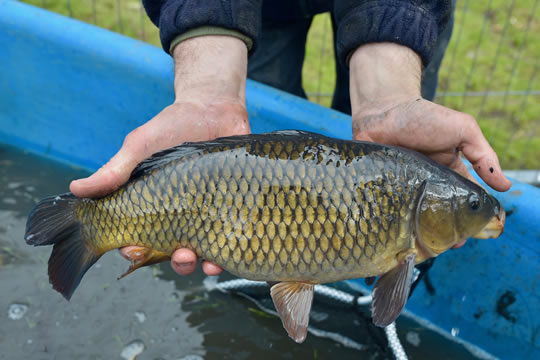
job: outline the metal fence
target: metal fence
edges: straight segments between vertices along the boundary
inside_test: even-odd
[[[482,2],[467,0],[459,0],[456,7],[454,31],[441,68],[436,102],[454,109],[466,112],[476,117],[486,136],[499,155],[504,169],[518,170],[527,169],[534,171],[511,173],[523,180],[540,184],[540,80],[538,75],[540,54],[540,19],[538,8],[539,0],[490,0]],[[139,0],[25,0],[25,2],[41,7],[160,46],[158,30],[148,19]],[[331,23],[329,14],[322,14],[314,18],[306,47],[306,58],[303,71],[304,85],[310,99],[325,106],[329,105],[335,81]]]

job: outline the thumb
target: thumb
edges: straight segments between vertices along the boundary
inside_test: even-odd
[[[468,124],[468,129],[464,133],[462,151],[465,157],[470,161],[478,175],[491,187],[498,191],[507,191],[511,185],[511,181],[505,177],[502,171],[497,155],[487,141],[477,123],[470,115],[467,120]]]
[[[127,136],[120,150],[103,166],[96,172],[89,177],[77,180],[71,182],[70,187],[70,191],[75,195],[79,197],[102,197],[116,190],[127,181],[136,165],[147,157],[142,152],[140,147],[134,146],[137,141],[134,131]]]

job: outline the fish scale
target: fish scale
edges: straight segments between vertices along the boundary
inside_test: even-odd
[[[200,257],[212,261],[236,275],[257,280],[296,280],[327,282],[346,277],[362,277],[384,272],[396,264],[391,261],[374,261],[375,256],[382,259],[390,258],[408,245],[410,212],[404,210],[415,196],[404,196],[407,186],[397,186],[395,169],[404,163],[403,154],[388,148],[381,149],[365,143],[355,143],[326,138],[282,142],[269,136],[234,145],[218,143],[171,160],[145,172],[112,195],[100,199],[81,202],[76,212],[87,236],[95,239],[95,248],[102,253],[115,248],[131,245],[146,247],[169,254],[181,246],[193,249]],[[400,224],[386,220],[388,216],[393,219],[401,218]]]

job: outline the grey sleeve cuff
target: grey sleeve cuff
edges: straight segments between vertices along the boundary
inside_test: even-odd
[[[238,38],[244,42],[249,52],[253,45],[253,40],[249,37],[238,31],[220,27],[212,26],[202,26],[187,31],[175,37],[171,42],[169,50],[169,53],[172,54],[175,47],[181,42],[185,40],[201,36],[215,35],[230,36]]]

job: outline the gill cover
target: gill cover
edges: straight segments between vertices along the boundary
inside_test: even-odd
[[[416,225],[416,232],[418,239],[425,248],[429,251],[431,256],[435,256],[452,246],[456,239],[455,228],[455,217],[453,216],[454,204],[454,190],[445,182],[424,181],[423,190],[419,197],[415,215]]]
[[[430,256],[435,256],[445,251],[451,247],[482,230],[493,218],[499,216],[500,204],[480,186],[456,174],[455,175],[438,181],[429,180],[425,182],[423,191],[419,197],[416,212],[416,232],[420,245],[430,252]]]

